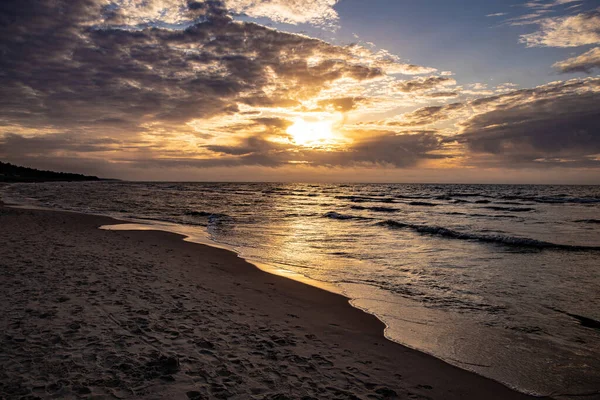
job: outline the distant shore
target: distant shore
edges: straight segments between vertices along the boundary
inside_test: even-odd
[[[58,182],[100,182],[113,181],[117,182],[121,180],[115,179],[104,179],[100,178],[96,179],[54,179],[32,178],[10,177],[0,176],[0,184],[23,183],[35,183]]]
[[[91,176],[75,173],[58,172],[25,167],[14,165],[10,163],[5,163],[0,160],[0,183],[28,183],[37,182],[73,182],[78,181],[82,182],[89,181],[97,181],[114,180],[112,179],[103,179],[96,176]]]
[[[183,241],[180,235],[155,231],[108,231],[97,229],[101,225],[122,223],[111,218],[63,212],[8,208],[0,204],[0,289],[5,299],[0,303],[2,339],[0,358],[0,397],[17,398],[28,395],[43,398],[70,398],[81,396],[112,398],[352,399],[530,399],[498,383],[450,365],[431,356],[388,341],[383,336],[384,325],[374,317],[350,306],[345,297],[262,271],[228,251]]]

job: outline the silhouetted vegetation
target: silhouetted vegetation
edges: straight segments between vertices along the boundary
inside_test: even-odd
[[[34,182],[57,181],[96,181],[101,179],[95,176],[86,176],[81,174],[58,172],[41,170],[13,165],[9,163],[0,162],[0,182]]]

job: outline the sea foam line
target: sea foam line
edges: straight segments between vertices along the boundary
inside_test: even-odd
[[[427,234],[452,239],[477,241],[488,243],[493,243],[510,246],[531,248],[538,249],[551,249],[577,251],[600,251],[600,246],[584,246],[561,244],[552,243],[529,238],[501,235],[487,235],[465,232],[461,232],[446,228],[437,226],[420,225],[407,223],[391,220],[378,222],[377,225],[395,229],[409,229],[422,234]]]

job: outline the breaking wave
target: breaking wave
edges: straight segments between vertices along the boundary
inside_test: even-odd
[[[492,210],[497,211],[519,212],[528,212],[535,211],[535,209],[534,208],[520,207],[511,207],[491,206],[487,206],[485,207],[481,207],[483,208]]]
[[[581,223],[596,224],[600,224],[600,219],[583,219],[581,220],[576,220],[575,222]]]
[[[331,211],[324,214],[323,215],[324,218],[327,218],[340,220],[361,219],[366,219],[368,218],[356,216],[344,214],[339,213]]]
[[[499,198],[506,200],[512,200],[531,201],[539,203],[548,203],[553,204],[570,203],[589,204],[600,203],[600,198],[596,197],[569,197],[565,195],[549,196],[526,196],[510,195],[506,195]]]
[[[352,209],[359,210],[367,210],[376,212],[393,213],[397,212],[400,210],[399,209],[387,207],[374,207],[354,206],[349,207]]]
[[[438,205],[433,203],[420,201],[414,201],[407,203],[412,206],[419,206],[434,207]]]
[[[461,232],[446,228],[437,226],[418,225],[389,220],[377,223],[377,225],[395,229],[409,229],[422,234],[427,234],[451,239],[466,240],[488,243],[492,243],[509,246],[530,248],[537,249],[549,249],[579,251],[600,251],[600,246],[583,246],[560,244],[552,243],[529,238],[501,235],[487,235],[465,232]]]

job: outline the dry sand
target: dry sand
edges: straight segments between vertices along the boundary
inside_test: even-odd
[[[374,317],[351,307],[345,297],[263,272],[228,251],[183,241],[181,236],[164,232],[98,230],[99,225],[119,223],[109,218],[61,212],[0,208],[0,398],[44,398],[251,399],[529,399],[495,382],[454,367],[432,357],[391,342],[383,337],[383,324]]]

